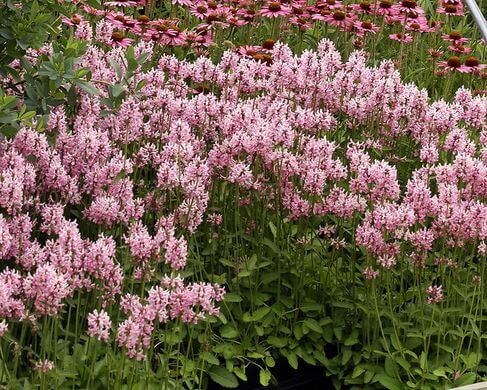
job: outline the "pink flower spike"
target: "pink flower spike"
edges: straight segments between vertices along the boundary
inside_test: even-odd
[[[108,314],[108,313],[103,310],[102,309],[99,313],[96,309],[88,315],[88,334],[92,337],[104,342],[108,342],[112,323]]]
[[[442,289],[442,288],[441,284],[440,286],[431,286],[426,289],[426,294],[428,295],[427,302],[429,304],[436,303],[440,303],[443,299],[444,297]]]
[[[45,373],[50,370],[54,369],[55,365],[53,362],[46,359],[43,361],[39,361],[35,363],[34,368],[35,371],[40,371],[44,373]]]
[[[7,331],[8,333],[8,324],[7,324],[5,319],[1,322],[0,323],[0,337],[2,337]]]

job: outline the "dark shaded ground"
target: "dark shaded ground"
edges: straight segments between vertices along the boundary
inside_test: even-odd
[[[271,371],[278,383],[265,388],[260,385],[259,380],[259,372],[258,368],[253,366],[248,368],[246,373],[248,378],[248,382],[241,382],[238,389],[245,390],[275,389],[282,390],[286,390],[290,389],[297,390],[301,389],[306,390],[322,390],[334,388],[331,381],[326,376],[323,368],[309,365],[303,361],[299,361],[298,370],[294,370],[284,358],[276,362],[276,365]],[[215,383],[210,382],[207,390],[219,390],[224,388]]]

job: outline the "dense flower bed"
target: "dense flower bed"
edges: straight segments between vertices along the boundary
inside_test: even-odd
[[[166,10],[174,17],[188,11],[186,28],[179,28],[176,20],[151,18],[159,5],[120,0],[104,4],[126,12],[99,10],[79,2],[80,13],[62,18],[79,42],[70,38],[63,49],[49,43],[10,63],[13,72],[1,80],[5,90],[18,95],[17,100],[1,94],[0,119],[12,127],[0,143],[0,384],[17,387],[30,383],[43,387],[150,388],[206,387],[209,377],[225,387],[237,387],[250,364],[258,367],[262,386],[275,380],[270,372],[277,358],[285,358],[294,369],[303,362],[322,366],[337,388],[437,388],[465,384],[487,377],[483,356],[487,235],[487,97],[480,92],[485,87],[484,66],[470,58],[453,67],[451,58],[433,65],[457,72],[441,88],[419,88],[396,60],[376,61],[366,50],[355,50],[345,56],[336,48],[345,42],[320,39],[313,50],[280,41],[279,22],[304,33],[320,23],[362,40],[378,32],[375,19],[416,36],[415,23],[429,33],[438,35],[442,24],[428,25],[426,13],[415,1],[362,3],[344,6],[341,2],[265,2],[252,4],[199,2],[174,3]],[[270,19],[272,38],[261,44],[221,50],[223,31],[264,27]],[[462,3],[446,1],[437,10],[439,20],[463,16]],[[478,89],[453,88],[452,81],[467,81]],[[48,91],[37,104],[35,89]],[[462,36],[451,43],[454,51],[464,42]],[[346,14],[341,25],[334,16],[338,11]],[[3,114],[18,105],[19,115]],[[38,112],[26,113],[24,103]]]

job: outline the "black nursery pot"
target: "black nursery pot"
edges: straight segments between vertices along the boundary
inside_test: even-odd
[[[295,390],[300,389],[312,390],[317,389],[333,389],[332,382],[326,376],[323,368],[310,365],[300,359],[297,370],[293,369],[288,363],[286,359],[280,359],[276,361],[276,365],[271,371],[278,384],[272,384],[267,387],[263,387],[259,382],[259,371],[258,367],[254,366],[249,367],[246,372],[248,380],[247,382],[240,382],[238,389],[245,390],[265,390],[273,389],[286,390],[291,389]],[[224,388],[210,380],[208,390],[219,390]]]

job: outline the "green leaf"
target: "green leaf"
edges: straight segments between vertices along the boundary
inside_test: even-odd
[[[347,362],[351,359],[352,355],[352,351],[348,349],[346,350],[344,350],[343,353],[342,357],[341,362],[342,365],[346,365]]]
[[[426,369],[427,361],[427,353],[424,351],[423,351],[420,356],[420,368],[424,371]]]
[[[273,222],[270,221],[268,224],[272,234],[275,239],[277,235],[277,231],[276,227]]]
[[[76,83],[75,84],[89,94],[93,95],[97,95],[101,93],[90,83],[82,80],[78,80],[74,82]]]
[[[259,376],[259,380],[261,385],[266,387],[267,386],[268,386],[272,375],[271,374],[269,370],[265,369],[260,369]]]
[[[114,59],[110,58],[108,58],[108,60],[110,64],[114,69],[116,71],[117,77],[120,80],[122,78],[123,74],[122,70],[120,66]]]
[[[200,354],[200,358],[205,361],[216,366],[218,366],[220,362],[219,361],[217,357],[213,354],[209,352],[205,351],[201,353]]]
[[[375,375],[375,372],[371,371],[367,371],[364,376],[364,383],[368,383],[372,380]]]
[[[114,98],[116,98],[120,96],[126,92],[124,86],[123,86],[120,84],[116,84],[111,87],[111,93]]]
[[[245,368],[243,367],[234,367],[233,371],[237,377],[244,381],[247,381],[247,377],[245,373]]]
[[[287,359],[289,364],[292,368],[297,369],[298,367],[298,362],[297,355],[293,352],[289,352],[287,355]]]
[[[261,359],[265,358],[266,354],[265,356],[263,353],[255,351],[251,351],[247,353],[247,357],[253,359]]]
[[[242,297],[239,294],[235,293],[226,293],[224,297],[224,302],[233,302],[237,303],[242,301]]]
[[[267,367],[271,367],[271,368],[275,366],[275,361],[273,357],[271,356],[267,356],[265,359],[265,363]]]
[[[237,337],[239,333],[238,330],[232,325],[228,324],[224,326],[223,326],[220,331],[221,336],[227,338],[233,338]]]
[[[386,372],[389,376],[394,377],[396,372],[396,365],[392,359],[388,357],[385,360],[385,362],[384,367]]]
[[[274,336],[270,336],[267,338],[267,342],[271,345],[276,347],[277,348],[282,348],[288,344],[288,340],[285,338]]]
[[[311,330],[312,330],[317,333],[322,334],[323,331],[321,327],[318,322],[314,319],[310,318],[307,318],[303,323],[305,326]]]
[[[226,368],[216,365],[211,367],[208,371],[211,379],[218,384],[226,388],[237,388],[239,384],[237,377],[233,373],[229,372]]]
[[[462,374],[459,380],[455,381],[455,386],[460,386],[467,385],[475,383],[476,379],[476,374],[472,372],[468,373]]]
[[[394,359],[397,363],[407,371],[409,371],[411,367],[411,364],[406,360],[400,356],[395,356]]]
[[[404,387],[400,382],[393,378],[387,375],[383,374],[377,376],[379,381],[386,389],[391,390],[402,390],[405,388]]]
[[[258,321],[264,318],[271,310],[271,308],[269,307],[262,307],[253,312],[251,316],[251,321]]]
[[[366,370],[362,367],[358,366],[356,366],[353,371],[352,375],[352,379],[356,378],[363,374]]]

